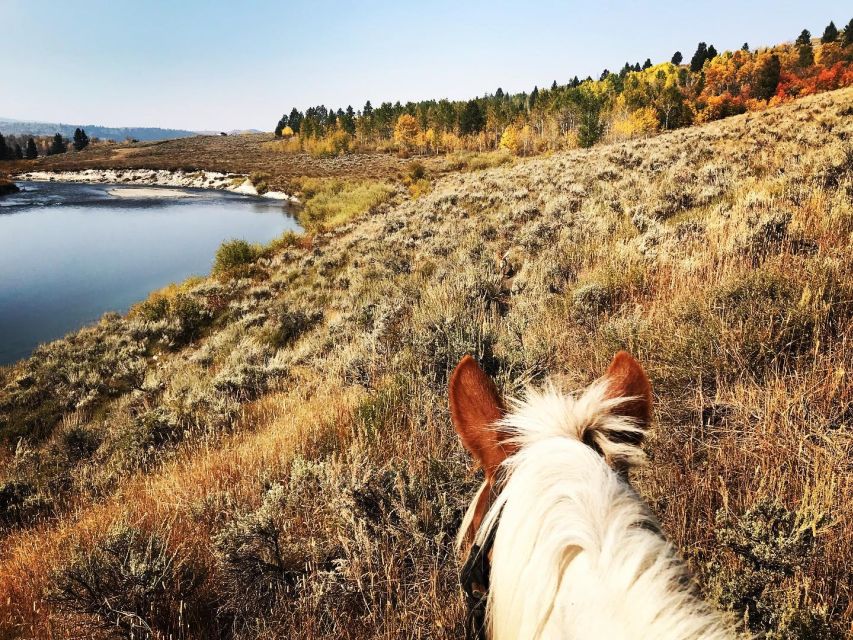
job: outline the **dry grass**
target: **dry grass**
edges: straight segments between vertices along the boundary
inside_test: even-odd
[[[853,207],[853,122],[843,114],[853,95],[845,89],[766,111],[660,136],[436,178],[426,192],[309,238],[283,240],[242,271],[164,292],[128,318],[107,317],[98,325],[39,350],[32,359],[0,371],[0,537],[0,637],[72,638],[85,633],[128,637],[128,623],[80,598],[61,597],[63,584],[96,566],[127,583],[166,571],[149,549],[166,549],[176,564],[160,582],[132,600],[124,587],[110,587],[140,623],[134,637],[456,638],[461,636],[461,604],[450,542],[476,480],[448,422],[445,387],[449,371],[464,353],[474,353],[508,394],[548,376],[575,388],[599,376],[616,349],[631,349],[646,366],[656,391],[656,423],[646,447],[651,463],[633,479],[713,600],[736,611],[751,631],[764,638],[848,638],[853,612],[848,568],[853,562],[853,510],[850,456],[853,451]],[[117,541],[130,542],[137,569],[102,560]]]
[[[358,153],[327,157],[320,157],[307,153],[282,153],[277,146],[280,142],[271,134],[242,134],[227,136],[202,136],[155,142],[92,145],[82,152],[43,157],[33,161],[17,161],[8,165],[9,174],[38,170],[52,171],[98,169],[165,169],[191,172],[201,170],[246,174],[258,172],[267,175],[267,185],[274,190],[289,190],[292,180],[299,178],[340,178],[352,180],[396,180],[404,173],[407,162],[391,153]],[[425,158],[425,162],[438,168],[441,164],[441,158]]]

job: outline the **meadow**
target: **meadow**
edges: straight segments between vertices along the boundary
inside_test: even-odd
[[[508,396],[548,379],[578,389],[602,374],[615,351],[627,348],[647,369],[655,391],[655,420],[645,447],[649,462],[632,480],[689,563],[704,594],[761,639],[847,638],[853,621],[849,568],[853,563],[853,383],[853,89],[847,88],[664,134],[522,159],[415,165],[387,156],[402,180],[356,190],[355,206],[328,188],[315,204],[316,225],[262,248],[232,243],[221,248],[214,274],[160,290],[125,316],[107,315],[97,324],[37,349],[32,357],[0,372],[0,638],[461,638],[463,607],[452,540],[478,479],[449,422],[447,377],[463,354],[473,354]]]

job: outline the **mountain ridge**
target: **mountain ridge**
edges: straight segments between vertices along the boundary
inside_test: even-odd
[[[52,135],[58,132],[69,138],[73,135],[76,128],[83,128],[90,137],[95,137],[108,140],[121,141],[131,138],[143,141],[155,141],[196,136],[201,132],[187,130],[156,127],[114,127],[92,124],[71,124],[24,120],[0,117],[0,132],[4,135]]]

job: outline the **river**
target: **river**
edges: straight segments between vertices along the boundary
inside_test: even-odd
[[[217,247],[225,240],[236,238],[264,244],[288,230],[300,230],[286,204],[218,191],[191,189],[169,189],[97,184],[91,185],[48,182],[21,182],[21,193],[0,198],[0,366],[27,356],[40,343],[53,340],[94,321],[107,311],[124,312],[134,303],[145,298],[149,292],[194,275],[206,275],[210,270]]]

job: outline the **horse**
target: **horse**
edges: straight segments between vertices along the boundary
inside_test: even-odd
[[[604,375],[579,394],[562,393],[552,382],[539,389],[530,389],[522,399],[504,402],[492,380],[469,355],[460,360],[449,380],[449,400],[452,423],[465,448],[483,470],[485,478],[463,518],[456,544],[460,559],[466,558],[460,576],[467,600],[466,636],[471,640],[564,640],[722,640],[736,637],[734,624],[702,599],[673,546],[666,540],[654,515],[628,482],[628,471],[646,461],[640,445],[652,415],[652,388],[643,367],[627,352],[617,353]]]

